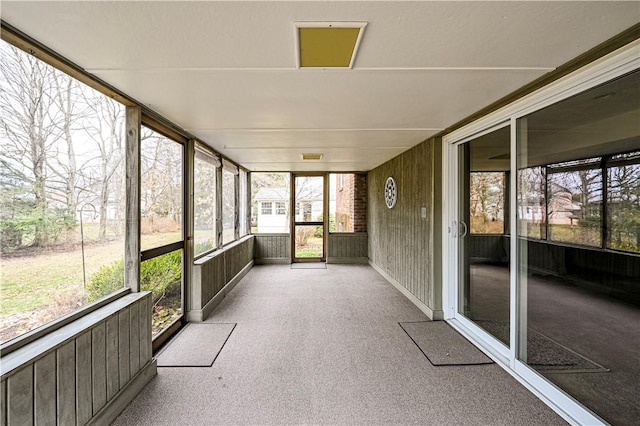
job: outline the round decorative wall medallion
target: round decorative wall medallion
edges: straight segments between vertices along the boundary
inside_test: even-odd
[[[397,199],[397,195],[398,191],[396,182],[393,177],[388,177],[385,184],[384,193],[385,200],[386,206],[390,209],[394,207],[396,203]]]

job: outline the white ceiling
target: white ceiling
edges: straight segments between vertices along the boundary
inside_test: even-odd
[[[481,2],[328,1],[138,2],[18,2],[2,0],[2,19],[180,126],[231,159],[253,171],[347,171],[370,170],[487,105],[639,22],[640,2]],[[296,70],[294,21],[360,21],[368,22],[353,70]],[[324,153],[321,161],[302,161],[301,153]]]

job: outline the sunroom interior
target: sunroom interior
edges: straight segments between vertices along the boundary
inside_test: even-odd
[[[6,2],[2,4],[0,225],[2,273],[0,292],[1,424],[169,424],[181,419],[189,423],[494,423],[566,421],[572,424],[633,424],[639,417],[640,368],[640,6],[629,2]],[[386,378],[388,365],[358,353],[358,347],[389,346],[380,359],[399,363],[395,380],[410,372],[413,358],[404,359],[396,337],[422,357],[401,322],[445,322],[491,360],[517,388],[513,402],[484,366],[433,367],[435,376],[388,384],[389,393],[358,366],[359,356]],[[187,331],[204,324],[224,326],[219,353],[207,367],[174,368],[157,362],[170,348],[206,345],[208,336],[186,341]],[[223,378],[235,361],[239,382],[264,378],[290,397],[290,405],[256,393],[250,382],[230,393]],[[458,394],[472,399],[477,380],[486,380],[487,399],[500,400],[499,408],[479,416],[482,399],[461,403],[449,387],[470,387]],[[247,359],[259,345],[282,352],[244,377]],[[340,385],[326,384],[340,369],[321,352],[320,343],[351,361]],[[302,365],[292,354],[308,360],[318,373],[272,371],[288,362],[294,371]],[[238,415],[216,412],[216,398],[233,405]],[[180,400],[203,391],[202,410]],[[418,394],[439,393],[443,406],[435,408]],[[279,343],[261,339],[261,325],[265,334],[287,338]],[[386,321],[391,318],[398,336],[389,337]],[[179,389],[184,380],[194,382],[192,391]],[[255,411],[229,403],[236,397]]]

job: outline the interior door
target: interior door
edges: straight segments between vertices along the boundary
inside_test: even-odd
[[[325,174],[294,175],[292,181],[292,189],[291,194],[294,211],[292,218],[292,244],[293,262],[302,262],[325,261],[326,237],[325,227],[327,217],[326,194],[327,179]]]

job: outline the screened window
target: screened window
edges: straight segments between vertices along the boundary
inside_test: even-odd
[[[626,154],[613,156],[607,171],[607,247],[613,249],[640,253],[640,151]]]
[[[531,238],[542,239],[546,239],[547,208],[546,210],[546,167],[531,167],[519,171],[518,190],[518,202],[519,234]]]
[[[222,207],[222,222],[223,230],[222,241],[224,245],[234,240],[235,236],[236,207],[235,188],[235,174],[226,168],[223,168],[222,185],[222,198],[223,202]]]
[[[124,106],[17,48],[0,40],[0,182],[0,267],[2,274],[0,305],[0,344],[8,341],[103,297],[124,286],[125,173]]]
[[[194,255],[197,256],[211,250],[216,247],[217,234],[216,233],[216,171],[219,160],[212,155],[208,151],[201,149],[196,149],[194,164]]]
[[[165,245],[182,240],[183,184],[183,171],[182,164],[184,146],[155,131],[143,126],[141,134],[141,249],[145,250]]]
[[[589,168],[595,166],[599,166],[601,159],[597,158],[583,161],[550,165],[547,169],[549,174],[548,181],[548,202],[549,240],[601,247],[601,236],[602,180],[602,172],[600,168]]]
[[[248,234],[248,219],[249,211],[248,204],[248,173],[244,170],[241,169],[239,176],[239,228],[239,235],[242,236]]]
[[[168,328],[182,315],[183,237],[183,158],[184,146],[156,131],[144,126],[141,133],[141,243],[140,290],[152,292],[152,336],[156,336]]]
[[[251,175],[251,227],[252,233],[288,233],[291,220],[289,210],[290,186],[290,175],[287,173],[271,173],[253,172]]]

